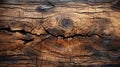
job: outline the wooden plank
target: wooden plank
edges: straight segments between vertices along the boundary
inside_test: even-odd
[[[71,1],[67,0],[62,2],[50,1],[52,2],[39,0],[41,3],[34,3],[38,0],[36,0],[32,3],[25,0],[27,2],[15,2],[9,1],[11,2],[5,2],[0,5],[0,56],[6,57],[4,56],[10,55],[21,54],[30,55],[30,56],[20,57],[19,56],[3,58],[2,63],[5,59],[5,63],[0,65],[4,65],[8,66],[15,62],[16,63],[22,63],[19,65],[23,65],[28,63],[29,61],[23,60],[25,59],[30,60],[31,63],[27,65],[32,65],[32,64],[30,59],[34,59],[35,63],[33,66],[43,67],[57,67],[62,66],[66,67],[83,66],[97,66],[95,65],[102,66],[100,65],[118,64],[119,66],[120,60],[120,22],[120,12],[119,5],[120,1],[111,2],[107,2],[109,0],[104,0],[108,3],[101,3],[103,0],[100,0],[101,2],[81,2],[77,0],[76,2],[71,0]],[[32,55],[36,57],[34,58],[30,57]],[[48,6],[48,3],[52,3],[51,5],[49,4]],[[9,60],[13,62],[11,62],[7,61]]]

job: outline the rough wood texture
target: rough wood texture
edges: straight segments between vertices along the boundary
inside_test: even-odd
[[[16,4],[10,3],[0,4],[0,66],[17,67],[70,67],[91,66],[100,66],[104,67],[113,66],[119,66],[120,62],[120,9],[120,1],[111,2],[113,1],[111,0],[110,3],[106,3],[78,2],[54,2],[53,0],[53,3],[49,2],[39,2],[39,4],[31,3],[24,3]]]

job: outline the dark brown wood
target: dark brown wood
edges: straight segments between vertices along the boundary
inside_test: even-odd
[[[23,2],[19,2],[20,4],[15,3],[11,3],[5,2],[1,4],[0,5],[0,66],[19,67],[51,67],[69,67],[90,66],[114,66],[119,66],[120,62],[120,18],[119,1],[117,0],[114,2],[111,0],[113,2],[103,2],[105,3],[97,2],[79,2],[81,1],[73,2],[74,1],[66,2],[51,2],[45,3],[48,1],[44,2],[41,2],[36,4],[34,3]]]

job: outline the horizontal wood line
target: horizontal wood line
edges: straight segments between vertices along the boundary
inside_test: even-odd
[[[24,20],[24,18],[29,19],[45,19],[43,18],[38,18],[28,17],[24,17],[20,16],[22,17],[15,16],[17,17],[12,16],[2,15],[0,15],[0,17],[6,17],[17,18],[21,18],[19,19],[23,18]]]

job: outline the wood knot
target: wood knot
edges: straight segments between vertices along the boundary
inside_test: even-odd
[[[66,18],[62,19],[58,22],[60,22],[60,25],[62,28],[69,29],[73,27],[73,20],[69,18]]]

